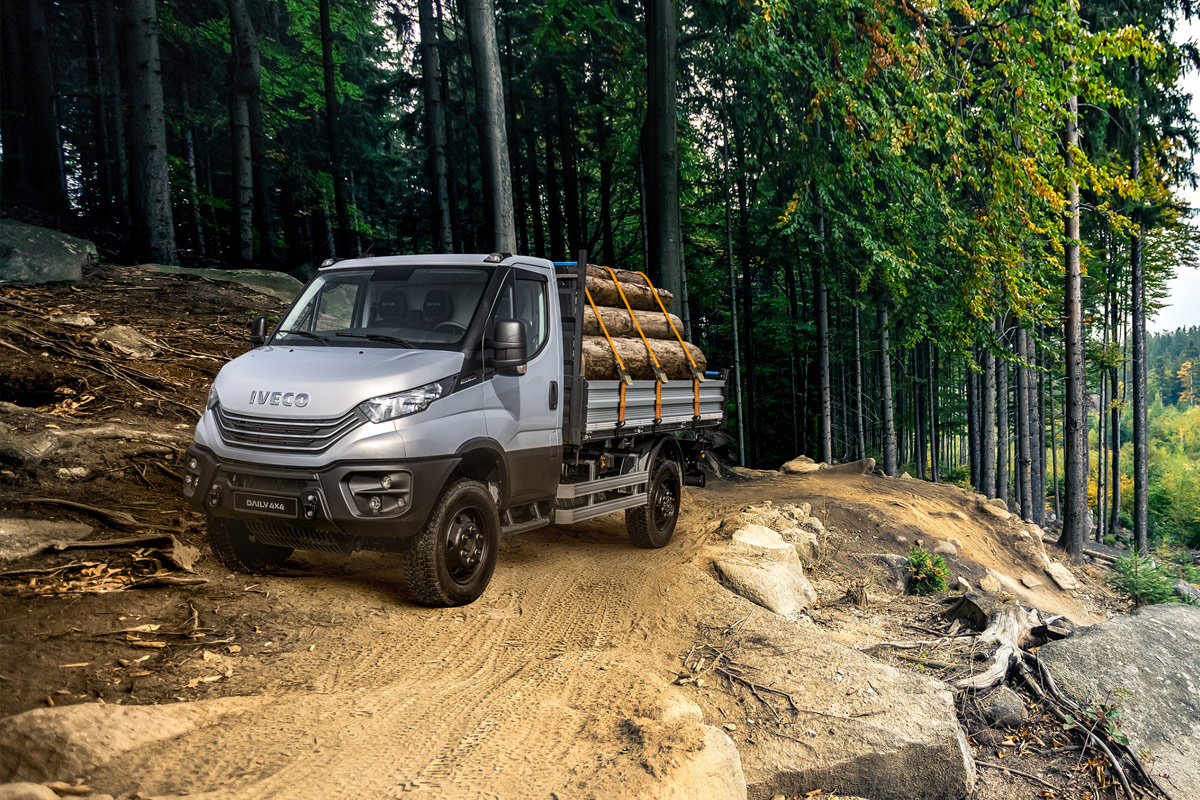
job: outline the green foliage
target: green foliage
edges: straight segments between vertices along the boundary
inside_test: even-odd
[[[946,561],[941,555],[935,555],[924,549],[915,545],[910,548],[908,555],[908,568],[912,574],[911,588],[914,594],[925,595],[945,591],[948,587],[947,580],[950,574]]]
[[[1175,578],[1155,561],[1149,557],[1134,551],[1128,555],[1118,559],[1113,566],[1113,572],[1108,578],[1110,585],[1133,601],[1136,606],[1175,602],[1173,587]]]
[[[1113,547],[1117,546],[1118,540],[1116,535],[1110,534],[1104,536],[1102,541],[1106,546]]]

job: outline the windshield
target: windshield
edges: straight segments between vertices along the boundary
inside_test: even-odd
[[[491,275],[489,270],[467,267],[381,266],[333,271],[317,275],[278,327],[272,343],[292,346],[411,347],[423,349],[460,349]]]

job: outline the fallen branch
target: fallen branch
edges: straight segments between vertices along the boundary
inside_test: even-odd
[[[58,498],[29,498],[15,502],[28,505],[55,505],[89,514],[107,523],[113,527],[125,530],[133,530],[154,527],[148,523],[140,522],[126,512],[107,509]]]
[[[1056,792],[1061,790],[1061,787],[1057,787],[1049,783],[1041,778],[1026,772],[1002,765],[976,759],[976,765],[992,768],[1023,777],[1038,783],[1046,788]]]

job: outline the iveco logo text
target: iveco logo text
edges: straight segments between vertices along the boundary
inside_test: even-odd
[[[247,508],[249,508],[280,513],[286,513],[287,509],[283,503],[275,501],[270,501],[254,499],[248,499],[244,501]]]
[[[296,407],[306,407],[311,397],[307,393],[277,392],[271,392],[252,390],[249,402],[253,404]]]

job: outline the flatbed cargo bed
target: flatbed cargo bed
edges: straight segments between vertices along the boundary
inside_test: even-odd
[[[693,382],[685,379],[665,381],[662,385],[660,410],[656,415],[656,380],[635,380],[626,386],[624,421],[619,420],[620,380],[587,380],[582,374],[582,348],[586,277],[586,255],[582,253],[578,262],[555,263],[562,320],[561,328],[564,341],[564,394],[563,443],[569,446],[580,446],[586,443],[622,436],[717,428],[724,426],[727,384],[724,373],[708,372],[699,384],[699,409]]]

